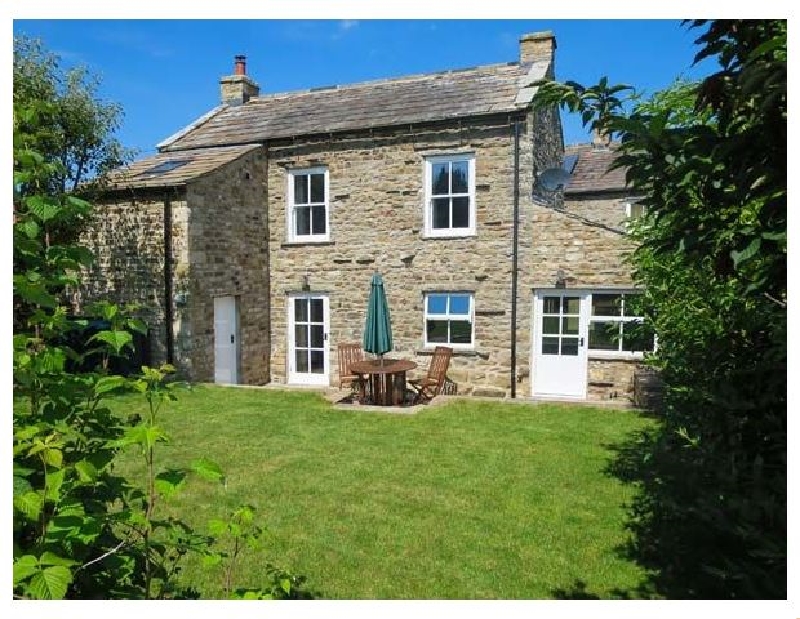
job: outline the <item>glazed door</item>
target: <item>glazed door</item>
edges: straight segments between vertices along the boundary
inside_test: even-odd
[[[329,301],[326,296],[314,295],[302,295],[288,297],[288,344],[287,348],[288,382],[293,384],[322,385],[329,385],[329,355],[328,344],[329,322]]]
[[[581,292],[562,290],[558,291],[538,291],[534,299],[534,314],[535,318],[533,362],[534,372],[532,386],[533,396],[552,396],[585,399],[587,391],[587,359],[589,295]]]

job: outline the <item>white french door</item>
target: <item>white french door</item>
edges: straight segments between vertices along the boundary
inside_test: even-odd
[[[214,297],[214,382],[221,384],[238,384],[239,349],[238,316],[237,301],[235,297]]]
[[[328,344],[329,322],[329,300],[327,296],[315,294],[290,296],[288,299],[287,371],[287,382],[292,384],[329,385],[329,349]]]
[[[532,359],[533,367],[532,395],[567,397],[585,399],[587,392],[587,346],[588,342],[589,294],[572,290],[537,291],[534,298],[534,331]]]

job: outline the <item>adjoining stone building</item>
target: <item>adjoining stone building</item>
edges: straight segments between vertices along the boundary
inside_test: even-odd
[[[517,62],[297,92],[263,95],[246,72],[244,57],[237,57],[233,76],[221,78],[222,104],[158,146],[159,153],[116,173],[87,239],[100,258],[80,296],[83,302],[103,295],[118,302],[138,301],[151,330],[154,361],[172,360],[189,380],[234,383],[337,384],[336,349],[339,343],[361,340],[372,272],[383,274],[392,320],[395,356],[417,361],[423,369],[436,343],[452,346],[455,352],[448,375],[461,394],[586,397],[599,398],[628,392],[620,365],[637,356],[623,351],[609,360],[588,355],[591,298],[572,291],[632,288],[620,256],[628,242],[573,217],[585,212],[586,219],[610,218],[616,227],[622,197],[604,193],[596,201],[579,199],[581,158],[565,199],[540,192],[535,179],[545,169],[561,166],[564,150],[558,111],[532,109],[535,80],[554,76],[555,37],[549,32],[522,36]],[[592,383],[613,383],[611,391]]]

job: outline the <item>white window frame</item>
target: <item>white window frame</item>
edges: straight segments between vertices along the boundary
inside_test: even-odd
[[[475,350],[475,296],[474,291],[458,291],[452,290],[448,291],[436,290],[426,291],[423,296],[423,342],[425,348],[433,349],[437,346],[446,346],[454,349],[467,350]],[[469,306],[468,317],[471,327],[471,341],[469,344],[444,342],[428,342],[427,335],[427,324],[428,320],[444,320],[449,321],[453,320],[464,321],[464,314],[450,314],[449,309],[449,298],[447,304],[445,314],[428,314],[428,299],[432,296],[469,296]],[[448,340],[449,338],[449,325],[448,327]]]
[[[592,290],[589,295],[588,304],[587,339],[587,351],[589,358],[600,359],[644,359],[644,351],[622,351],[623,340],[620,336],[617,350],[594,349],[590,347],[591,324],[595,322],[615,322],[621,325],[626,322],[643,322],[643,316],[624,316],[625,297],[640,295],[641,291],[631,290],[610,290]],[[622,295],[622,316],[602,316],[593,314],[593,295]],[[654,351],[657,347],[657,340],[654,336]]]
[[[475,236],[476,232],[475,165],[475,153],[455,153],[454,154],[431,156],[425,158],[424,178],[425,190],[424,218],[425,222],[424,228],[426,237],[456,237]],[[467,193],[448,194],[449,197],[469,197],[469,228],[433,228],[432,165],[438,163],[455,162],[464,161],[468,162],[468,189]]]
[[[292,242],[325,242],[330,240],[330,227],[329,172],[327,167],[318,166],[316,167],[287,170],[287,198],[286,211],[287,241]],[[325,234],[317,234],[299,235],[295,233],[295,176],[302,175],[320,174],[324,174],[324,202],[309,202],[309,207],[314,206],[325,205]]]

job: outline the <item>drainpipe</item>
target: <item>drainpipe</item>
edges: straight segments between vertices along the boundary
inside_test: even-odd
[[[172,210],[171,201],[169,195],[165,195],[164,200],[164,298],[166,362],[170,364],[174,364],[174,340],[173,325],[174,321],[173,306],[173,296],[172,292],[173,286],[172,241]]]
[[[514,119],[514,195],[512,253],[511,298],[511,345],[510,349],[511,357],[510,381],[511,385],[511,398],[516,398],[516,378],[517,310],[518,250],[519,218],[519,201],[520,193],[519,189],[520,151],[520,124],[519,119]]]

